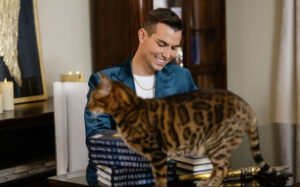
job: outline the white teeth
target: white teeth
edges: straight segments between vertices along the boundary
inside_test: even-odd
[[[156,58],[159,62],[164,63],[165,61],[158,58]]]

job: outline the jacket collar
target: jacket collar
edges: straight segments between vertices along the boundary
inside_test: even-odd
[[[155,97],[163,97],[169,95],[168,93],[172,90],[172,85],[174,85],[174,75],[170,70],[169,65],[167,65],[160,71],[156,72],[155,77],[156,75],[156,80]],[[131,67],[132,59],[134,55],[132,55],[126,62],[121,65],[121,67],[119,71],[114,78],[122,82],[135,91],[135,87],[133,77],[132,69]]]
[[[135,90],[135,87],[133,77],[131,66],[131,62],[133,57],[133,54],[126,62],[121,65],[119,72],[117,72],[115,76],[113,76],[114,79],[124,83],[125,84],[132,89]]]
[[[155,93],[155,97],[164,97],[171,94],[169,93],[173,92],[172,91],[175,79],[174,78],[174,73],[173,75],[169,68],[169,65],[167,65],[160,71],[156,72],[156,84]]]

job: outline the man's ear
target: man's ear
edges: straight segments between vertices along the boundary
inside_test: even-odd
[[[138,32],[138,35],[139,43],[143,44],[141,43],[143,43],[147,33],[146,34],[146,30],[144,28],[140,28]]]
[[[102,95],[100,96],[105,96],[109,95],[109,94],[111,90],[111,80],[106,76],[102,73],[99,73],[100,79],[100,88],[102,89],[97,90],[100,92],[98,93]]]

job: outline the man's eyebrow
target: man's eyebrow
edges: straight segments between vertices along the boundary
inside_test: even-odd
[[[159,39],[158,38],[158,42],[161,42],[166,45],[170,45],[168,43],[163,40]],[[182,46],[180,44],[172,46],[172,47],[176,47],[175,48]]]
[[[160,42],[166,45],[170,45],[168,43],[163,40],[159,39],[158,38],[158,42]]]

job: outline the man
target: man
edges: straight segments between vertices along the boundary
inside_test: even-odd
[[[139,45],[135,54],[129,58],[126,62],[121,65],[100,71],[113,80],[117,80],[122,82],[134,90],[135,90],[137,95],[144,98],[163,97],[170,95],[182,93],[197,89],[197,88],[193,81],[189,70],[180,67],[174,64],[169,64],[170,61],[176,57],[177,49],[180,45],[183,24],[179,17],[171,10],[163,8],[158,8],[149,13],[148,17],[145,21],[142,28],[138,32]],[[87,108],[85,110],[85,116],[86,134],[87,138],[91,136],[105,131],[111,129],[116,129],[116,125],[115,122],[109,114],[102,114],[96,117],[95,118]],[[100,82],[99,73],[94,73],[89,80],[89,85],[90,89],[87,97],[89,100],[89,94]],[[90,185],[95,182],[96,178],[95,170],[94,166],[89,165],[87,172],[87,180]]]

